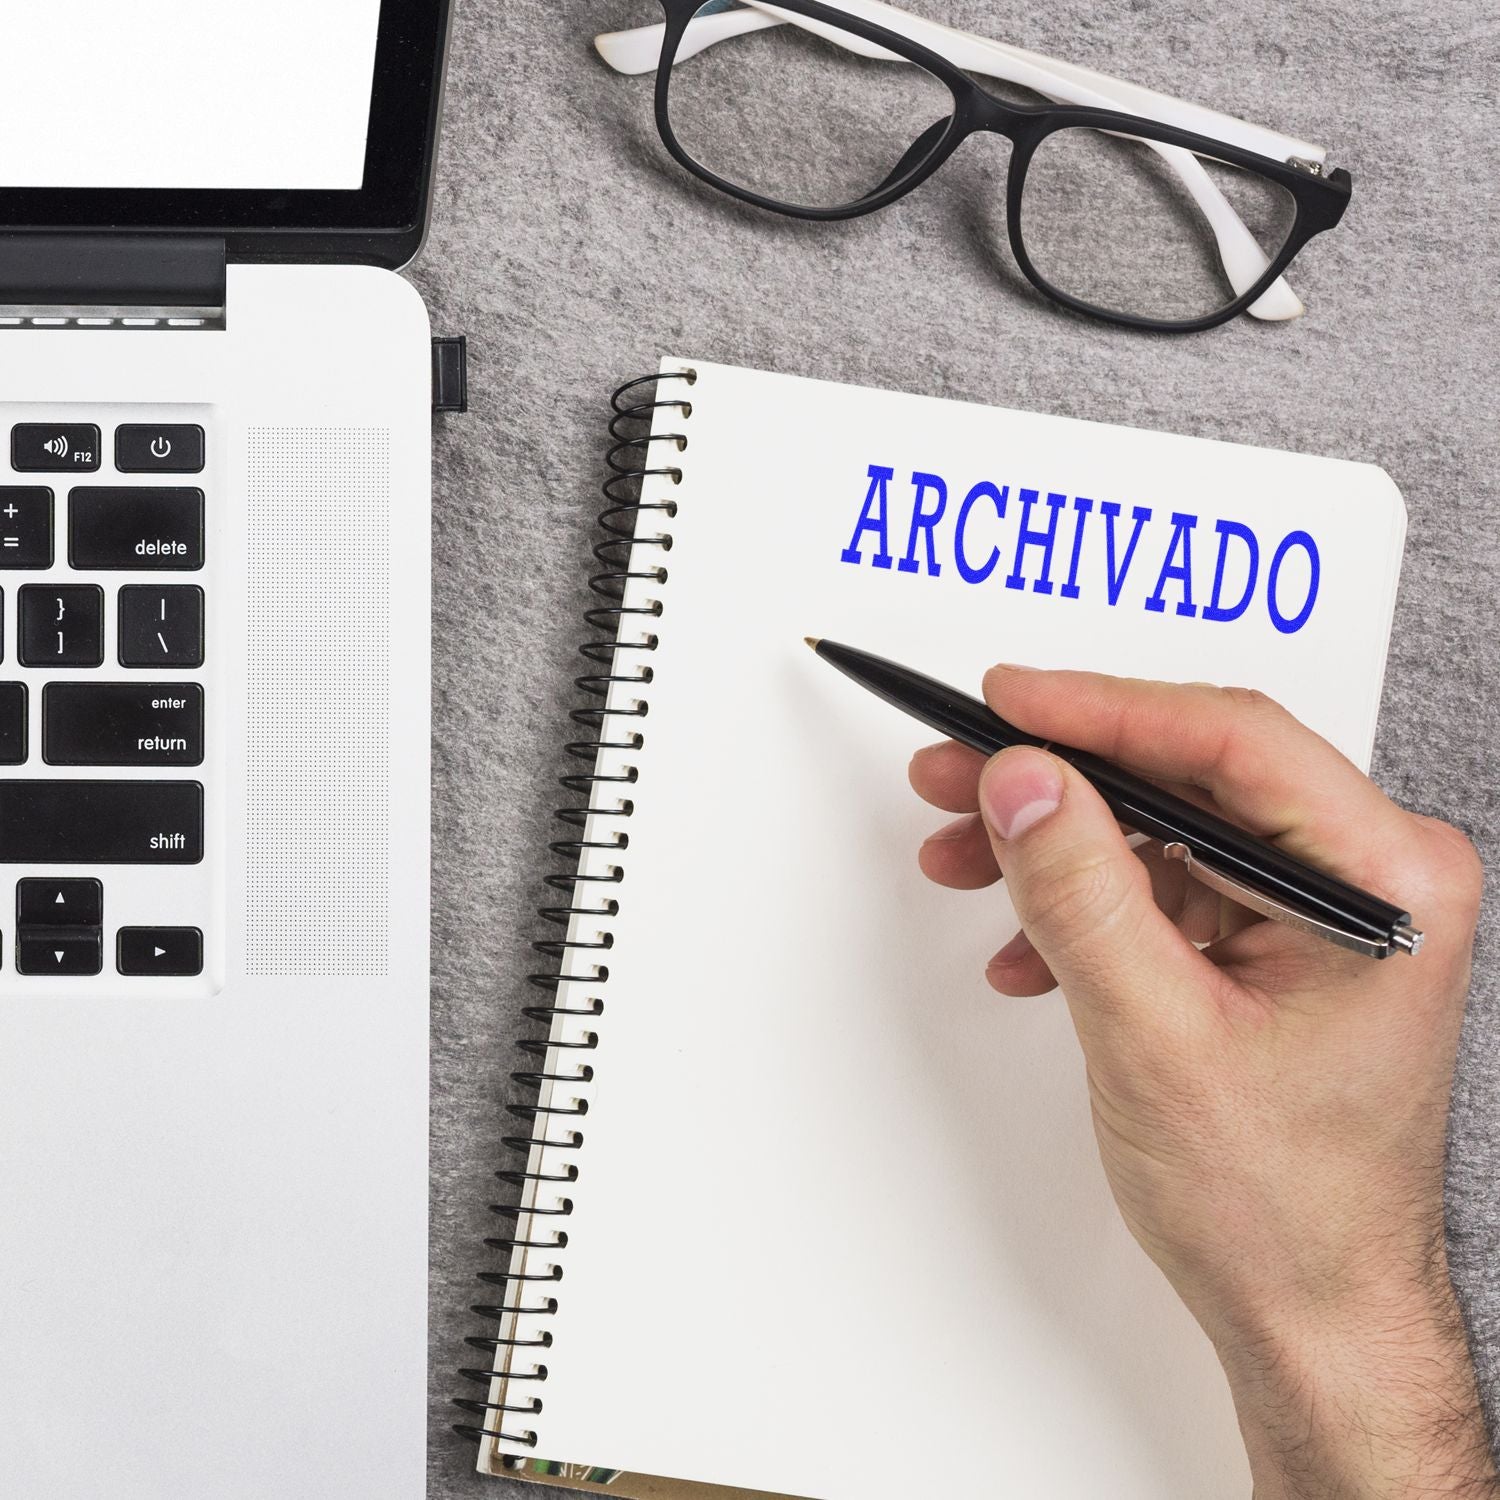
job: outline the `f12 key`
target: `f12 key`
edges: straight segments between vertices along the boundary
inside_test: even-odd
[[[97,425],[86,423],[21,423],[14,426],[11,433],[11,467],[18,472],[95,471],[100,466],[100,431]]]

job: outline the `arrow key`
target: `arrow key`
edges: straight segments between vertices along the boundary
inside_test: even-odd
[[[158,977],[199,975],[203,967],[202,931],[195,927],[127,927],[119,930],[117,941],[117,968],[121,974]]]
[[[17,926],[80,927],[99,927],[102,922],[102,883],[96,878],[63,878],[59,879],[27,878],[17,882]]]
[[[62,976],[96,975],[102,969],[102,940],[99,928],[86,929],[36,928],[19,929],[16,947],[17,971],[23,975]]]

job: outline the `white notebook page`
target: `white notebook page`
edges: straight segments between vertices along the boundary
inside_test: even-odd
[[[968,1493],[1059,1500],[1189,1500],[1249,1494],[1248,1473],[1223,1377],[1207,1341],[1119,1221],[1096,1155],[1079,1052],[1060,998],[1004,999],[984,984],[984,962],[1015,930],[1003,887],[966,894],[933,888],[916,870],[917,843],[943,820],[906,786],[908,756],[935,737],[814,659],[803,635],[829,636],[893,657],[973,691],[992,660],[1253,685],[1271,693],[1363,765],[1371,751],[1406,515],[1395,486],[1376,468],[693,363],[690,416],[660,413],[656,430],[685,432],[681,485],[653,480],[646,496],[678,501],[674,520],[645,514],[639,533],[672,532],[670,554],[638,546],[636,568],[668,567],[667,582],[634,585],[634,600],[661,599],[650,687],[616,692],[614,706],[645,698],[644,747],[607,763],[639,767],[629,821],[594,819],[592,838],[629,830],[617,888],[618,918],[574,927],[581,940],[612,929],[608,982],[564,991],[605,998],[591,1085],[554,1090],[553,1102],[589,1098],[577,1168],[556,1285],[545,1383],[510,1392],[544,1407],[507,1424],[537,1432],[535,1456],[830,1500],[896,1500],[929,1474]],[[1317,595],[1300,627],[1277,629],[1263,596],[1275,548],[1304,531],[1318,551]],[[1259,545],[1257,594],[1238,618],[1209,621],[1220,519],[1248,526]],[[1026,550],[1022,588],[1009,588],[1024,486],[1039,491],[1030,521],[1043,526],[1047,493],[1065,495],[1045,594],[1039,544]],[[920,530],[914,571],[902,571],[917,471],[946,481],[930,574]],[[857,563],[840,559],[866,506],[872,465],[888,469],[889,569],[873,566],[879,538],[866,528]],[[1309,548],[1293,542],[1276,571],[1282,626],[1294,622],[1312,587]],[[1192,616],[1180,576],[1168,579],[1159,613],[1144,606],[1169,558],[1173,514],[1191,516]],[[963,562],[973,576],[1001,548],[990,576],[966,582],[954,561],[954,525],[966,495],[982,480],[1007,489],[1007,520],[983,490],[965,518]],[[1218,608],[1232,614],[1247,575],[1248,542],[1229,542]],[[1136,506],[1151,510],[1111,605]],[[1072,573],[1075,496],[1094,501]],[[1119,505],[1111,564],[1102,504]]]

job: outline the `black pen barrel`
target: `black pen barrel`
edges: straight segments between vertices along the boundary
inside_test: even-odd
[[[1062,746],[1025,733],[998,716],[982,702],[905,666],[840,643],[822,640],[813,645],[818,655],[879,697],[942,734],[989,755],[1020,744],[1045,749],[1068,762],[1093,785],[1122,825],[1165,843],[1182,843],[1199,860],[1261,895],[1378,948],[1390,945],[1394,933],[1411,922],[1408,912],[1334,876],[1309,867],[1271,843],[1091,753]]]
[[[1120,822],[1132,829],[1167,843],[1182,842],[1195,856],[1237,881],[1305,915],[1377,946],[1390,943],[1394,930],[1410,922],[1409,913],[1334,876],[1308,866],[1271,843],[1115,765],[1085,752],[1050,744],[1049,750],[1070,764],[1093,785]]]
[[[1023,732],[998,716],[982,702],[900,664],[837,642],[818,640],[814,646],[815,653],[881,699],[946,736],[989,755],[1020,744],[1042,748],[1046,742]]]

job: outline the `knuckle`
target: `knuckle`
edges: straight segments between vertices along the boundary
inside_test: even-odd
[[[1259,689],[1239,686],[1228,686],[1218,689],[1221,698],[1227,699],[1233,710],[1229,726],[1226,732],[1231,741],[1251,740],[1270,731],[1281,733],[1288,722],[1297,722],[1282,704]]]
[[[1441,880],[1454,899],[1472,911],[1477,911],[1482,900],[1485,873],[1481,857],[1475,845],[1462,831],[1447,823],[1435,822],[1433,826],[1438,835],[1440,872]]]
[[[1228,700],[1234,710],[1223,726],[1216,761],[1218,773],[1226,782],[1248,790],[1265,784],[1268,772],[1267,741],[1272,737],[1281,738],[1285,733],[1289,722],[1295,723],[1288,711],[1277,701],[1258,689],[1229,685],[1216,690],[1221,699]]]
[[[1219,689],[1220,693],[1238,708],[1262,713],[1269,709],[1279,709],[1280,705],[1261,690],[1237,685],[1229,685]]]
[[[1056,862],[1036,873],[1026,884],[1024,899],[1027,919],[1043,930],[1067,936],[1079,936],[1109,926],[1119,914],[1125,894],[1109,860],[1101,855]]]
[[[1293,716],[1280,702],[1259,689],[1240,686],[1228,686],[1218,689],[1220,697],[1228,701],[1232,711],[1227,732],[1231,737],[1254,736],[1270,730],[1280,731]]]

